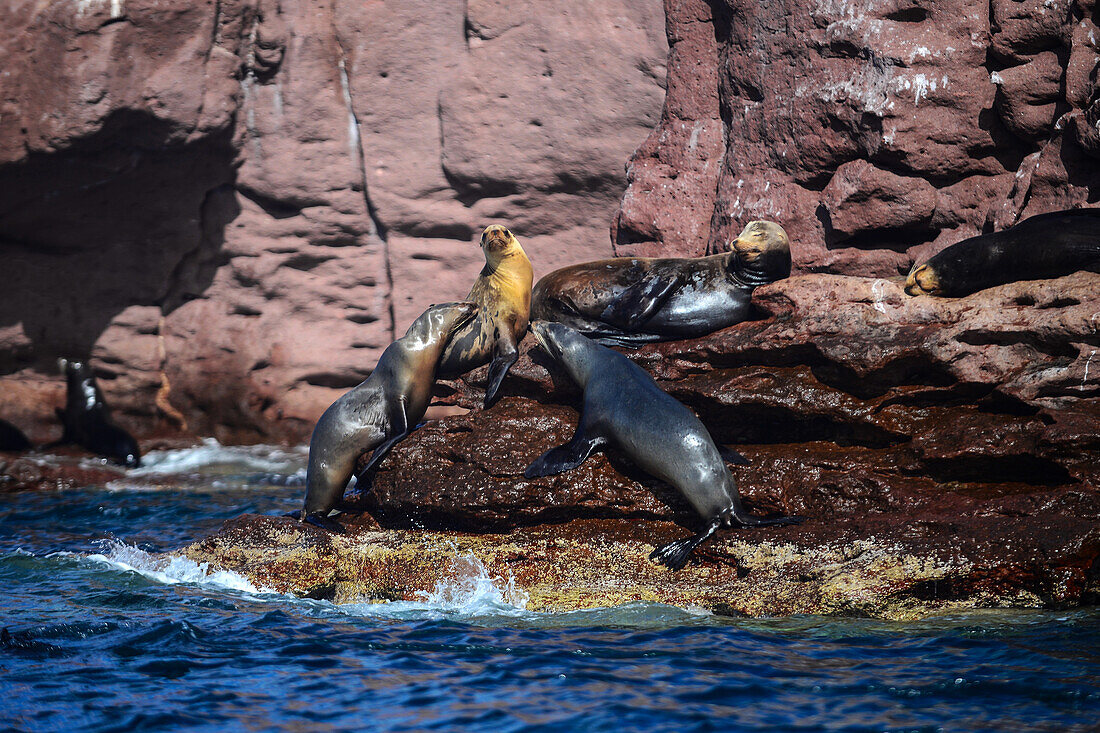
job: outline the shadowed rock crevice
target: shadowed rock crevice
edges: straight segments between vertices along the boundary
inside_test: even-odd
[[[112,321],[124,310],[135,305],[162,306],[170,310],[183,299],[199,295],[209,286],[220,261],[225,227],[238,213],[231,197],[235,175],[229,130],[186,143],[174,125],[138,111],[124,110],[111,114],[97,132],[52,153],[32,153],[25,161],[0,166],[0,228],[6,235],[0,246],[8,271],[9,290],[0,307],[0,327],[20,324],[35,364],[46,369],[58,356],[87,356]],[[6,372],[31,365],[26,361],[7,364]]]

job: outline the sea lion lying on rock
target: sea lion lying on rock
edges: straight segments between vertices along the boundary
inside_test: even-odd
[[[1017,281],[1057,278],[1082,270],[1100,272],[1100,209],[1074,209],[1033,216],[1003,231],[973,237],[949,246],[923,263],[914,265],[907,277],[905,291],[911,295],[926,294],[949,297],[961,297],[980,290]]]
[[[690,410],[660,389],[646,371],[619,353],[598,344],[565,325],[536,320],[531,328],[542,348],[563,367],[584,392],[582,412],[575,435],[567,444],[551,449],[534,461],[524,473],[529,478],[558,474],[579,466],[599,446],[610,444],[622,450],[639,468],[677,488],[708,524],[696,535],[656,548],[650,557],[675,570],[683,567],[692,551],[724,525],[757,526],[786,525],[802,521],[801,516],[762,518],[748,514],[741,505],[733,477],[705,426]]]
[[[789,276],[791,269],[789,241],[783,228],[773,222],[751,221],[731,245],[729,253],[695,258],[614,258],[569,266],[553,272],[540,279],[533,290],[531,318],[564,324],[602,343],[626,346],[697,337],[747,320],[752,292],[757,287]]]

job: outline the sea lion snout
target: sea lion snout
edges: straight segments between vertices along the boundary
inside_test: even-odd
[[[505,227],[501,225],[489,225],[484,231],[482,235],[480,245],[488,253],[501,253],[511,248],[514,238],[511,232]]]
[[[529,327],[541,347],[552,357],[556,360],[560,358],[563,352],[563,340],[571,329],[561,324],[548,321],[539,320],[531,323]]]
[[[785,231],[778,223],[762,220],[755,220],[749,222],[738,236],[729,246],[729,251],[737,251],[743,260],[751,263],[758,259],[766,252],[789,252],[789,239]]]
[[[923,294],[936,294],[940,292],[941,286],[939,279],[935,271],[927,264],[923,264],[914,268],[908,275],[904,289],[907,294],[913,296]]]

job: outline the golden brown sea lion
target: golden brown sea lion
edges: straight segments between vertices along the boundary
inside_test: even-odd
[[[949,297],[961,297],[983,289],[1016,281],[1056,278],[1081,270],[1100,272],[1100,209],[1076,209],[1033,216],[1005,230],[970,238],[949,246],[923,263],[915,265],[908,276],[904,290],[911,295],[926,294]]]
[[[529,259],[514,235],[502,225],[491,225],[484,230],[480,244],[487,262],[466,299],[481,307],[474,320],[454,334],[440,361],[438,373],[440,378],[455,377],[491,361],[484,403],[486,408],[491,405],[506,373],[518,358],[518,345],[526,332],[529,318],[533,272]]]
[[[616,258],[579,264],[557,270],[540,279],[534,288],[531,318],[561,323],[603,343],[632,346],[658,341],[696,337],[744,321],[750,313],[751,292],[758,286],[789,276],[791,266],[789,241],[782,227],[772,222],[752,221],[731,245],[729,253],[695,258]]]

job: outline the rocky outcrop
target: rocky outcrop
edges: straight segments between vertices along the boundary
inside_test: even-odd
[[[41,442],[58,436],[52,408],[64,402],[55,357],[91,355],[108,401],[125,427],[140,435],[182,430],[223,440],[304,440],[317,416],[340,392],[366,377],[383,348],[430,302],[464,297],[483,262],[476,241],[485,224],[503,221],[519,235],[540,273],[572,261],[611,254],[607,228],[625,185],[623,162],[658,120],[667,49],[657,0],[590,3],[461,1],[364,4],[339,0],[84,0],[57,2],[14,0],[0,7],[0,250],[7,269],[0,307],[0,414]]]
[[[668,92],[660,124],[630,160],[628,188],[612,231],[617,255],[674,252],[688,256],[717,251],[752,218],[779,220],[791,236],[795,270],[874,276],[892,276],[944,246],[976,234],[1006,227],[1030,215],[1096,202],[1100,195],[1100,27],[1095,0],[715,0],[668,0],[666,10],[670,44]]]
[[[245,517],[185,553],[246,574],[256,582],[290,592],[336,598],[410,599],[453,573],[456,553],[528,593],[534,610],[563,610],[637,599],[697,605],[725,614],[833,613],[907,619],[942,610],[981,607],[1067,607],[1100,600],[1100,385],[1096,364],[1099,274],[1079,273],[1062,279],[1005,285],[956,300],[906,296],[898,280],[819,275],[794,277],[756,290],[759,318],[696,340],[651,345],[628,354],[669,392],[695,410],[717,440],[743,453],[751,463],[732,469],[750,511],[805,515],[800,526],[725,530],[685,570],[673,576],[646,559],[653,546],[695,530],[699,521],[675,490],[643,474],[614,448],[595,455],[575,470],[553,477],[526,480],[522,471],[542,452],[569,439],[577,423],[577,389],[527,340],[494,408],[430,422],[396,447],[382,465],[370,494],[350,496],[349,537],[335,537],[279,519]],[[451,402],[478,406],[485,374],[476,372],[447,388]]]

